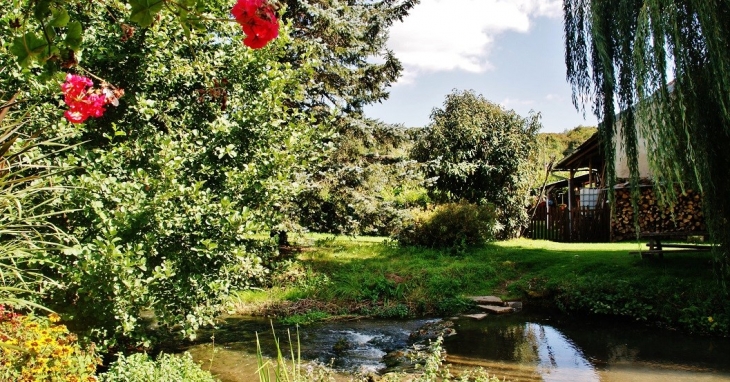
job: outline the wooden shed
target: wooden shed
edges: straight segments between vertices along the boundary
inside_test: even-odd
[[[701,203],[701,195],[691,190],[682,190],[677,186],[678,202],[673,208],[662,206],[657,199],[650,179],[651,173],[642,172],[643,179],[639,191],[640,195],[637,212],[633,208],[630,195],[631,189],[625,179],[619,179],[620,183],[611,187],[615,193],[615,208],[611,209],[608,203],[608,186],[606,180],[606,162],[598,132],[553,167],[553,171],[565,171],[569,173],[569,179],[550,185],[567,187],[567,206],[563,208],[552,208],[548,205],[537,209],[527,236],[559,241],[580,242],[599,242],[616,241],[636,238],[636,231],[634,223],[634,213],[638,213],[639,234],[648,237],[654,237],[664,235],[677,237],[703,234],[706,230]],[[618,144],[615,162],[617,170],[625,166],[625,155]],[[640,162],[647,162],[646,153],[641,153]]]

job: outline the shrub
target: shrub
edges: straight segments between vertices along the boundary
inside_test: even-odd
[[[118,360],[113,363],[108,372],[100,375],[101,382],[213,382],[217,381],[210,372],[202,369],[199,365],[195,363],[190,354],[186,353],[182,355],[160,354],[156,360],[152,360],[147,354],[139,353],[129,356],[120,355]]]
[[[450,203],[439,206],[432,210],[414,213],[413,220],[406,224],[396,238],[404,245],[413,245],[437,248],[460,248],[479,245],[483,244],[493,239],[496,222],[496,214],[492,205],[478,205],[462,202],[460,203]]]
[[[488,100],[472,91],[454,91],[447,96],[442,109],[436,108],[432,111],[430,124],[412,149],[410,157],[424,164],[424,178],[434,180],[426,185],[433,200],[450,201],[466,200],[475,203],[494,202],[500,226],[499,239],[517,238],[522,227],[526,225],[528,217],[525,207],[529,199],[531,164],[530,159],[536,147],[536,134],[541,128],[540,115],[534,113],[524,118],[516,113]]]
[[[190,338],[200,326],[210,323],[225,307],[231,291],[268,284],[268,268],[277,250],[250,240],[253,234],[265,231],[280,220],[279,206],[287,202],[300,189],[295,177],[303,171],[306,162],[318,160],[318,135],[325,132],[284,100],[298,99],[304,89],[300,80],[303,67],[293,68],[277,61],[290,42],[285,27],[271,48],[253,53],[239,42],[240,28],[228,23],[206,23],[210,33],[188,35],[168,14],[155,23],[156,33],[139,34],[127,41],[120,41],[117,24],[109,23],[108,15],[81,8],[73,11],[84,23],[84,74],[92,73],[127,91],[118,108],[109,108],[104,116],[78,125],[60,121],[62,111],[58,110],[58,81],[39,83],[41,75],[20,70],[7,49],[0,53],[0,89],[22,89],[18,104],[28,116],[22,131],[54,138],[54,145],[38,150],[39,165],[57,166],[48,184],[66,187],[59,201],[27,205],[22,216],[38,211],[43,219],[48,217],[46,210],[70,210],[63,214],[57,213],[50,221],[73,237],[67,241],[58,241],[71,247],[62,253],[33,253],[34,266],[58,286],[45,289],[47,298],[43,303],[73,319],[80,335],[92,337],[100,348],[150,346],[168,330]],[[21,10],[41,3],[23,1],[3,4],[0,25],[2,36],[11,31],[6,21],[29,13]],[[146,312],[152,312],[160,330],[150,334]],[[205,10],[224,18],[231,10],[212,5]],[[70,146],[64,153],[52,153],[62,143]],[[52,9],[70,2],[53,1]],[[210,44],[212,34],[223,43]]]
[[[95,353],[93,344],[84,351],[76,341],[76,336],[68,331],[64,325],[57,325],[58,315],[52,314],[48,317],[41,317],[30,314],[22,315],[8,310],[0,304],[0,381],[96,381],[94,374],[97,366],[102,361]]]

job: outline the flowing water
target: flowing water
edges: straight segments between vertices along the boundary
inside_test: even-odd
[[[555,316],[519,313],[505,316],[489,316],[479,321],[467,318],[453,319],[456,334],[445,338],[444,345],[453,371],[471,367],[483,367],[492,374],[514,381],[709,381],[730,381],[730,340],[682,335],[674,332],[609,321],[582,321]],[[313,360],[330,365],[340,372],[381,372],[387,369],[383,357],[388,353],[409,348],[414,343],[408,336],[425,324],[439,320],[369,320],[326,323],[299,328],[302,359]],[[275,347],[269,321],[231,316],[218,330],[200,333],[205,342],[187,349],[225,382],[256,380],[256,332],[258,332],[263,351],[267,356],[275,356]],[[288,343],[286,329],[277,327],[277,333],[283,345]],[[292,342],[296,344],[296,329],[292,329]],[[211,345],[210,336],[216,337]],[[282,346],[287,353],[288,346]]]

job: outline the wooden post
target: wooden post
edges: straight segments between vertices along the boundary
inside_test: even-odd
[[[569,178],[568,183],[568,201],[569,223],[569,228],[568,237],[570,241],[572,241],[571,236],[572,238],[573,226],[572,228],[573,220],[573,198],[574,200],[573,182],[575,173],[575,169],[571,169]]]
[[[592,159],[589,159],[589,163],[588,167],[589,173],[589,187],[592,188],[595,186],[593,184],[594,180],[594,176],[593,172]]]

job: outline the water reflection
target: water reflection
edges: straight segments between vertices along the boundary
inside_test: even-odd
[[[515,315],[510,317],[489,317],[483,321],[458,320],[456,328],[459,335],[445,339],[448,361],[458,369],[478,366],[486,368],[492,373],[509,380],[532,381],[667,381],[730,381],[730,342],[726,339],[716,339],[686,336],[675,333],[617,323],[552,320],[548,317]]]
[[[536,370],[545,382],[559,381],[600,381],[593,366],[584,356],[581,350],[576,347],[572,342],[556,329],[551,327],[527,322],[525,332],[534,334],[525,337],[526,342],[536,341],[533,346],[536,350],[537,361]],[[539,333],[535,337],[534,333]]]
[[[555,328],[547,325],[529,322],[512,323],[500,322],[501,325],[491,325],[487,323],[466,323],[457,325],[458,336],[446,340],[446,348],[449,355],[447,360],[452,363],[469,367],[481,366],[498,375],[520,380],[539,380],[548,382],[559,381],[601,381],[593,365],[573,342]]]

